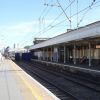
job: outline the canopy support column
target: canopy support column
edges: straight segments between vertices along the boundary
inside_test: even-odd
[[[64,43],[64,63],[66,63],[66,45]]]
[[[76,63],[76,44],[74,42],[74,59],[73,60],[75,65]]]
[[[91,65],[91,43],[89,41],[89,68]]]

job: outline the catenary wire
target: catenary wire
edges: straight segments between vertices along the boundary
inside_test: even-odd
[[[49,26],[47,26],[47,28],[44,28],[48,30],[44,31],[45,32],[53,28],[59,24],[63,23],[66,19],[61,21],[62,21],[54,25],[52,25],[50,24]],[[89,6],[83,9],[78,12],[78,14],[82,13],[83,11],[86,11],[87,9],[90,8],[90,5]],[[94,6],[95,5],[100,2],[100,1],[95,2],[93,6],[95,7],[98,7],[98,6]],[[77,13],[73,14],[71,17],[74,17]],[[47,29],[48,27],[50,27],[49,29]],[[50,25],[52,26],[51,28]],[[59,15],[60,17],[61,15]],[[35,35],[37,34],[37,33]],[[91,8],[92,9],[92,8]],[[55,20],[54,20],[55,21]],[[42,31],[41,31],[42,32]]]

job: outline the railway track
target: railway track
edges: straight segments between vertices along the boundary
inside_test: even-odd
[[[51,81],[50,81],[44,77],[40,75],[40,74],[35,71],[35,72],[27,67],[24,66],[29,66],[24,63],[16,63],[22,68],[29,74],[37,80],[48,89],[53,93],[59,98],[62,100],[80,100],[78,99],[71,94],[67,92],[63,89],[57,86],[57,84],[55,84]]]
[[[57,76],[60,77],[60,76],[66,79],[67,80],[74,81],[72,82],[77,82],[79,84],[91,89],[95,91],[100,92],[100,82],[91,80],[92,79],[90,78],[91,79],[87,78],[80,76],[74,74],[74,75],[70,73],[66,72],[65,76],[63,73],[58,73],[54,71],[46,69],[46,67],[44,68],[40,68],[43,67],[43,66],[37,63],[37,64],[34,65],[39,67],[38,68],[41,70],[43,70],[51,74],[59,75]],[[32,63],[35,64],[32,62],[30,63],[27,62],[28,65],[32,66]],[[77,80],[76,81],[76,79],[77,79]]]
[[[19,63],[19,65],[27,71],[29,72],[27,73],[31,73],[34,78],[34,75],[40,80],[45,87],[46,87],[52,92],[58,96],[56,97],[58,97],[62,100],[100,100],[100,92],[99,88],[100,90],[99,86],[98,89],[96,86],[98,85],[94,86],[96,85],[92,83],[91,84],[87,81],[80,81],[72,77],[63,75],[52,71],[49,71],[45,69],[45,70],[41,68],[42,66],[42,65],[34,63],[35,64],[29,63],[23,63],[25,62],[21,63],[23,62]],[[48,86],[47,84],[48,82]],[[87,84],[89,85],[86,85]]]

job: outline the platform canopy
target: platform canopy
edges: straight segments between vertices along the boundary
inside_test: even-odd
[[[88,39],[89,38],[93,38],[100,37],[100,21],[96,22],[85,26],[83,27],[81,27],[77,29],[75,29],[71,31],[65,33],[52,38],[38,44],[34,45],[33,44],[30,48],[30,50],[32,50],[45,47],[59,44],[63,43],[67,43],[72,41],[76,41],[83,40],[87,38]]]

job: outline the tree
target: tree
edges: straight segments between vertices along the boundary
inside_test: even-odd
[[[28,49],[30,48],[30,46],[26,46],[23,48]]]

